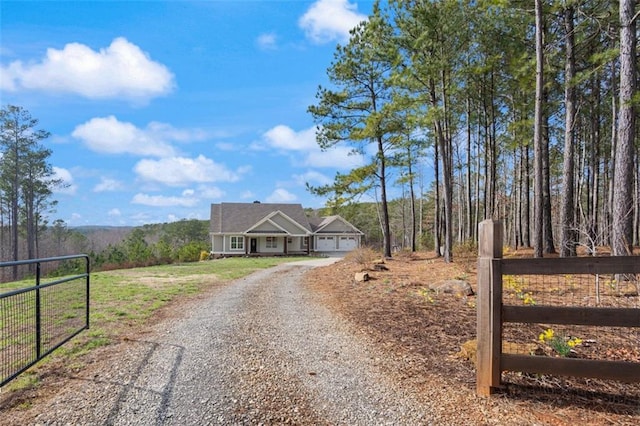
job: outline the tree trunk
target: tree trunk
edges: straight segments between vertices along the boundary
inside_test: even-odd
[[[525,243],[523,231],[523,197],[524,163],[524,147],[520,145],[520,160],[518,166],[517,194],[518,199],[517,208],[517,240],[521,246],[526,246]]]
[[[466,239],[470,241],[473,237],[473,232],[474,222],[472,214],[472,182],[471,175],[472,171],[471,166],[472,153],[471,148],[471,106],[470,99],[467,97],[467,128],[466,161],[466,189],[467,223],[467,228]]]
[[[386,186],[386,168],[384,152],[384,147],[382,138],[378,136],[377,141],[378,152],[380,164],[380,174],[379,178],[381,189],[381,196],[383,223],[383,234],[384,256],[391,259],[391,237],[389,221],[389,217]]]
[[[441,145],[440,148],[443,167],[443,173],[445,220],[445,234],[444,257],[445,263],[453,262],[453,163],[452,140],[448,118],[447,85],[445,71],[442,69],[441,76],[443,113],[444,120],[436,120],[436,126],[439,130],[437,134],[438,141]],[[435,86],[432,91],[432,101],[435,101]]]
[[[600,226],[599,221],[600,217],[599,213],[600,205],[600,158],[601,154],[600,147],[600,94],[598,80],[600,79],[594,76],[591,82],[592,92],[594,95],[592,111],[590,115],[591,119],[591,131],[590,137],[591,155],[589,159],[591,174],[589,183],[590,187],[590,199],[588,227],[588,231],[589,239],[596,245],[603,244],[600,240],[599,231]]]
[[[414,252],[417,250],[416,245],[416,210],[415,201],[414,180],[412,168],[412,164],[411,147],[408,147],[408,159],[409,157],[408,166],[409,180],[410,198],[411,220],[411,251]]]
[[[525,187],[524,204],[524,226],[523,245],[526,247],[531,247],[531,205],[530,203],[531,199],[530,195],[531,193],[531,189],[530,185],[531,181],[530,158],[530,148],[527,143],[525,146],[525,152],[523,160],[525,164],[525,172],[524,183]]]
[[[543,129],[542,153],[543,171],[543,228],[544,250],[545,253],[549,254],[556,253],[553,236],[552,207],[550,184],[550,164],[549,141],[549,130],[547,114],[544,114]],[[547,104],[547,92],[545,89],[544,103]]]
[[[635,113],[632,100],[635,93],[636,27],[634,18],[635,8],[635,0],[620,0],[620,81],[619,96],[618,141],[615,153],[615,166],[614,179],[612,240],[611,242],[612,254],[618,256],[632,254],[633,198],[633,168],[635,128]]]
[[[575,219],[574,200],[574,185],[575,127],[575,88],[574,84],[575,72],[574,38],[574,12],[572,7],[567,7],[564,12],[565,36],[565,139],[563,169],[563,178],[562,182],[563,188],[561,199],[561,242],[560,257],[576,256],[577,234]]]
[[[440,222],[440,188],[439,165],[439,159],[440,155],[439,152],[438,143],[434,143],[434,168],[435,190],[434,233],[434,244],[437,258],[442,255],[440,247],[441,247]]]
[[[536,78],[535,101],[534,126],[534,239],[534,257],[543,257],[543,150],[543,134],[542,130],[543,120],[543,89],[544,85],[543,62],[544,58],[543,51],[543,31],[542,0],[535,0],[536,54]]]

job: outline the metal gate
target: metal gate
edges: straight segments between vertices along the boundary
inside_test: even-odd
[[[30,279],[0,284],[0,386],[3,386],[82,331],[89,328],[89,307],[90,265],[88,255],[75,255],[11,262],[0,262],[0,272],[10,268],[16,271],[18,267],[27,265],[35,270]],[[44,277],[43,266],[52,267],[59,271],[70,271],[69,273],[51,280]]]

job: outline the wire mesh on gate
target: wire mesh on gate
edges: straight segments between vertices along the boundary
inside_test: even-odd
[[[16,377],[38,361],[85,329],[89,327],[89,261],[87,255],[73,255],[64,257],[0,263],[0,268],[5,268],[32,263],[37,264],[36,275],[33,280],[4,284],[0,288],[3,292],[0,296],[0,386],[4,385]],[[84,272],[76,275],[68,275],[44,282],[40,274],[40,263],[47,262],[74,261],[78,259],[84,259]]]
[[[72,333],[84,327],[86,320],[85,316],[86,304],[85,283],[79,280],[75,280],[44,288],[41,291],[42,321],[41,342],[43,352],[47,352],[59,345]]]
[[[636,327],[612,327],[534,323],[503,323],[502,336],[502,353],[557,357],[565,357],[612,361],[626,361],[640,364],[640,324]],[[581,275],[564,274],[560,275],[504,275],[502,282],[502,303],[506,306],[535,306],[640,309],[639,283],[637,275]],[[610,381],[572,377],[552,377],[548,375],[513,372],[502,372],[504,383],[546,388],[551,392],[565,391],[600,393],[611,396],[615,400],[630,398],[635,401],[640,401],[640,383],[618,383]]]
[[[37,356],[35,341],[36,337],[35,292],[26,291],[5,297],[0,297],[0,383],[3,383],[18,371],[22,370],[30,365]]]

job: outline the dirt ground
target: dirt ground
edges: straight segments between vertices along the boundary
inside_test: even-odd
[[[433,253],[406,254],[383,261],[387,270],[374,271],[375,264],[363,261],[363,256],[349,256],[335,266],[315,269],[308,274],[308,285],[324,298],[330,308],[349,321],[401,361],[389,368],[402,379],[411,381],[426,393],[436,387],[443,390],[433,397],[442,399],[441,405],[457,412],[464,411],[472,424],[486,424],[496,422],[491,418],[510,418],[514,424],[568,425],[573,424],[640,424],[640,386],[620,383],[598,383],[588,380],[551,377],[526,377],[512,374],[505,389],[490,398],[482,398],[475,395],[475,371],[470,343],[476,334],[475,296],[437,293],[427,289],[431,286],[452,279],[467,281],[475,291],[476,285],[476,260],[474,256],[458,257],[455,263],[447,264]],[[369,281],[356,283],[354,275],[364,269],[368,271]]]
[[[441,419],[450,413],[452,421],[446,424],[460,424],[461,417],[467,420],[463,424],[592,425],[640,425],[640,384],[598,383],[586,380],[510,375],[508,386],[490,398],[477,397],[475,393],[475,367],[471,359],[473,350],[469,344],[476,336],[476,319],[475,296],[437,293],[429,290],[430,286],[451,279],[467,281],[476,290],[476,259],[474,255],[456,257],[455,263],[447,264],[433,253],[397,254],[377,269],[369,254],[355,252],[332,266],[315,268],[308,273],[305,285],[325,303],[328,308],[350,323],[356,331],[365,335],[387,353],[394,362],[383,367],[389,374],[417,389],[438,405]],[[23,406],[34,406],[69,384],[72,373],[63,373],[68,369],[55,360],[37,369],[44,383],[40,386],[10,395],[0,393],[0,413],[9,410],[16,416]],[[77,362],[82,369],[98,369],[112,357],[118,355],[118,343],[116,338],[114,344],[93,351]],[[160,309],[153,321],[180,317],[189,303],[198,298],[190,296]],[[129,328],[120,340],[145,333],[144,326],[139,329]],[[354,274],[366,269],[370,281],[356,283]]]

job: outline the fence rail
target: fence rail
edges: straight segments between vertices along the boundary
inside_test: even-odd
[[[0,268],[15,268],[21,265],[35,265],[35,274],[32,279],[0,284],[0,386],[3,386],[84,330],[89,328],[90,263],[87,254],[66,256],[9,262],[0,262]],[[77,271],[65,276],[49,280],[43,276],[42,266],[56,263],[61,264],[77,263]]]
[[[502,371],[594,378],[627,382],[640,382],[640,362],[546,356],[535,354],[516,353],[505,348],[505,334],[507,325],[517,324],[522,327],[510,330],[512,337],[535,330],[531,325],[538,324],[553,325],[636,328],[640,330],[640,309],[637,282],[633,293],[619,299],[633,299],[636,306],[599,306],[604,302],[600,279],[602,275],[635,275],[640,273],[640,256],[567,258],[503,259],[503,228],[500,222],[488,220],[481,222],[479,230],[478,289],[477,298],[477,394],[489,395],[502,386]],[[531,283],[513,278],[510,285],[518,291],[522,304],[504,303],[506,277],[547,276],[561,275],[570,283],[545,291],[554,296],[540,306],[535,299],[543,292],[535,292]],[[587,278],[577,284],[578,277],[591,277],[589,283],[595,283],[589,294],[578,293],[581,306],[555,306],[564,298],[574,297],[586,284]]]

